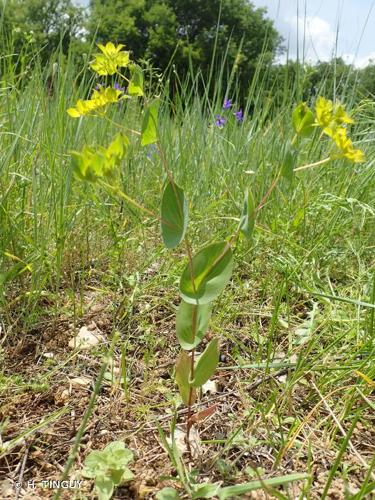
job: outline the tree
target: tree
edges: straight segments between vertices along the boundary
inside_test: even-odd
[[[75,6],[71,0],[0,0],[0,13],[2,32],[2,39],[7,41],[12,50],[20,53],[25,45],[34,46],[44,61],[48,59],[53,51],[60,46],[65,54],[68,50],[72,39],[78,36],[82,27],[82,9]]]
[[[136,59],[147,58],[157,67],[165,69],[172,59],[180,74],[187,73],[190,63],[201,69],[204,75],[208,75],[215,54],[217,67],[221,66],[224,60],[226,69],[236,65],[237,73],[242,83],[248,84],[253,74],[255,65],[261,53],[264,61],[269,62],[273,58],[281,40],[273,25],[272,21],[266,18],[264,9],[257,9],[247,0],[174,0],[91,0],[91,12],[88,30],[92,38],[100,42],[112,41],[125,44],[133,53]]]
[[[366,97],[374,99],[375,95],[375,60],[371,60],[369,65],[368,65],[359,72],[359,88],[362,95]]]

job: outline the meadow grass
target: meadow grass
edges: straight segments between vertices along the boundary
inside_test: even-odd
[[[146,462],[150,452],[145,438],[134,444],[135,435],[155,431],[155,419],[168,432],[168,411],[178,401],[172,375],[177,350],[173,320],[178,298],[177,282],[186,261],[177,249],[172,255],[163,248],[157,222],[73,176],[69,152],[86,144],[108,144],[116,122],[126,128],[139,129],[139,110],[134,103],[111,110],[105,123],[93,119],[71,120],[65,111],[93,85],[92,77],[83,70],[78,77],[72,59],[54,58],[47,69],[37,64],[19,77],[8,64],[0,92],[0,277],[2,369],[0,383],[3,410],[1,427],[3,442],[13,440],[36,424],[35,418],[21,424],[25,391],[32,402],[44,391],[54,391],[68,373],[89,373],[100,378],[89,406],[88,422],[96,404],[111,418],[100,402],[99,391],[110,391],[109,410],[122,418],[122,424],[111,422],[109,432],[126,440],[130,447],[138,446],[138,476],[151,469],[156,492],[160,477],[171,475],[168,466]],[[311,475],[297,490],[264,490],[281,498],[365,498],[374,486],[374,378],[375,226],[374,101],[365,101],[353,110],[356,123],[352,128],[355,145],[365,150],[366,163],[354,166],[341,160],[297,174],[292,184],[283,179],[259,214],[252,243],[241,241],[236,250],[239,256],[231,282],[215,306],[211,332],[221,338],[222,358],[217,379],[223,393],[218,400],[220,408],[202,435],[208,459],[193,466],[205,477],[236,485],[251,476],[306,472]],[[280,168],[286,142],[294,137],[290,115],[300,92],[298,86],[286,81],[283,107],[276,107],[263,88],[268,75],[260,72],[250,88],[242,125],[231,119],[222,130],[214,126],[216,113],[220,113],[224,94],[236,96],[236,89],[223,89],[219,78],[213,91],[202,92],[204,85],[201,75],[192,73],[171,98],[168,77],[158,85],[163,101],[160,122],[161,141],[177,182],[184,188],[190,202],[191,218],[190,234],[195,250],[199,242],[225,237],[237,226],[245,188],[250,187],[259,203]],[[68,340],[77,327],[96,317],[86,304],[92,295],[106,310],[105,332],[120,332],[115,351],[123,372],[122,387],[102,388],[104,370],[97,372],[102,350],[93,353],[90,363],[68,350]],[[134,140],[120,176],[124,191],[157,212],[164,180],[160,158],[153,148],[141,149]],[[328,146],[322,140],[300,142],[299,165],[323,159]],[[3,451],[2,471],[11,478],[17,473],[14,448],[11,460]],[[69,455],[69,442],[57,460],[60,466],[50,473],[59,474]],[[36,421],[55,414],[56,406],[47,406],[35,415]],[[40,355],[50,349],[56,334],[56,359],[47,361]],[[59,63],[50,92],[46,85],[55,61]],[[27,445],[47,452],[37,435]],[[342,102],[352,103],[343,86]],[[86,453],[80,446],[84,428],[74,451]],[[161,462],[168,459],[160,446]],[[80,409],[78,427],[86,407]],[[160,366],[168,367],[161,378]]]

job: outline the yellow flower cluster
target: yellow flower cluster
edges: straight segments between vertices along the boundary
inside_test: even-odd
[[[339,103],[334,105],[332,101],[320,96],[317,98],[315,110],[316,112],[316,124],[321,127],[325,134],[332,138],[339,151],[340,152],[332,156],[335,158],[342,158],[344,157],[355,163],[362,163],[365,159],[363,151],[359,149],[355,149],[351,140],[347,135],[347,130],[345,125],[354,123],[353,119],[347,114],[343,106]]]
[[[129,52],[121,50],[125,46],[121,44],[115,46],[112,42],[108,42],[105,46],[99,43],[98,46],[102,53],[95,54],[95,60],[90,64],[92,69],[99,75],[112,75],[116,73],[118,67],[125,67],[129,65],[130,61],[130,57]]]
[[[122,91],[109,87],[106,88],[102,87],[98,90],[94,90],[94,91],[90,99],[86,100],[78,100],[75,107],[70,108],[66,111],[71,117],[76,118],[93,113],[103,108],[109,104],[118,102],[122,95]]]

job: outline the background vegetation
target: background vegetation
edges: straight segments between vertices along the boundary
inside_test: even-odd
[[[203,396],[203,404],[217,403],[215,413],[200,429],[204,459],[188,465],[189,482],[207,479],[227,485],[299,471],[310,474],[296,489],[265,490],[281,498],[365,498],[374,489],[374,381],[375,281],[374,252],[375,142],[374,65],[358,71],[339,60],[310,67],[291,62],[282,67],[269,64],[281,43],[269,20],[264,23],[261,11],[253,12],[261,42],[251,54],[243,49],[250,41],[230,23],[242,23],[242,8],[222,9],[223,26],[204,8],[205,2],[194,2],[204,18],[198,31],[181,32],[184,2],[127,2],[129,26],[120,23],[116,2],[94,2],[92,13],[106,18],[102,10],[108,8],[108,23],[97,34],[95,21],[67,1],[16,0],[2,4],[0,119],[0,357],[1,439],[0,472],[9,479],[59,478],[72,447],[72,441],[90,403],[108,341],[87,354],[68,348],[68,342],[82,326],[99,329],[107,339],[116,331],[120,337],[113,351],[112,368],[103,380],[78,454],[77,471],[86,454],[119,437],[135,454],[135,482],[119,491],[119,498],[153,497],[177,473],[161,446],[155,421],[168,434],[172,408],[180,403],[172,377],[177,350],[173,320],[177,303],[176,282],[185,264],[177,251],[172,256],[163,249],[156,222],[73,178],[69,151],[85,144],[107,144],[114,132],[112,120],[138,129],[141,109],[134,103],[112,109],[104,126],[94,119],[71,121],[65,111],[98,83],[86,69],[93,42],[102,37],[125,42],[129,48],[140,25],[148,35],[134,50],[144,62],[148,87],[161,95],[161,139],[178,184],[183,186],[191,204],[191,239],[196,250],[198,242],[226,236],[238,222],[244,191],[249,185],[259,203],[279,169],[287,142],[292,139],[291,111],[301,98],[311,101],[319,94],[345,102],[356,123],[350,130],[356,146],[364,150],[367,162],[354,166],[343,160],[298,174],[292,184],[282,181],[260,213],[251,246],[243,241],[236,250],[240,257],[231,282],[215,308],[212,333],[222,338],[222,356],[213,394]],[[164,179],[160,158],[153,148],[142,149],[132,142],[129,157],[122,167],[123,190],[157,211]],[[326,141],[300,142],[300,164],[318,161],[327,153]],[[155,31],[154,20],[161,8],[166,25]],[[224,96],[232,99],[234,109],[223,112]],[[224,128],[214,125],[218,114],[227,116]],[[244,119],[238,123],[232,112],[243,107]]]
[[[267,18],[265,9],[255,7],[246,0],[213,0],[209,2],[202,0],[130,0],[91,0],[89,9],[76,6],[71,0],[1,0],[0,5],[2,34],[1,41],[3,54],[10,54],[11,47],[18,54],[22,54],[28,65],[33,64],[36,54],[43,64],[50,60],[51,53],[68,54],[69,48],[74,48],[74,55],[78,68],[94,43],[112,41],[125,44],[136,60],[144,60],[171,78],[176,87],[192,70],[201,72],[207,88],[211,91],[214,86],[214,79],[219,78],[224,87],[235,77],[241,98],[245,100],[256,71],[267,74],[268,78],[263,82],[262,89],[279,100],[285,85],[294,86],[297,79],[304,99],[315,95],[318,87],[325,81],[324,89],[329,95],[344,88],[346,92],[355,92],[354,99],[358,100],[375,95],[375,63],[359,70],[339,59],[302,66],[290,60],[287,64],[274,64],[270,71],[270,64],[285,50],[282,39],[275,29],[272,21]]]

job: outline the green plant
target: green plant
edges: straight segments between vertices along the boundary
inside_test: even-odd
[[[107,500],[111,498],[115,487],[133,479],[133,474],[127,466],[133,459],[133,453],[125,447],[124,443],[119,441],[109,443],[102,451],[92,451],[85,459],[82,475],[87,478],[94,479],[95,490],[98,496],[99,500]]]
[[[196,400],[198,391],[214,375],[219,359],[219,340],[216,336],[208,342],[203,352],[198,353],[207,333],[212,312],[213,303],[231,279],[233,264],[233,252],[241,236],[251,241],[257,216],[282,178],[292,181],[296,172],[320,166],[338,158],[345,159],[358,163],[365,159],[361,150],[355,149],[347,134],[346,126],[353,122],[342,106],[320,97],[313,112],[305,103],[298,104],[292,115],[295,137],[284,145],[284,158],[280,159],[280,170],[261,200],[257,204],[250,189],[246,191],[242,212],[230,238],[226,240],[215,241],[205,245],[195,253],[187,233],[189,218],[189,205],[183,189],[176,183],[159,135],[158,122],[160,99],[156,98],[149,99],[144,95],[142,69],[130,60],[129,54],[123,51],[123,46],[106,45],[99,45],[100,51],[90,65],[98,74],[107,78],[107,83],[116,77],[129,86],[126,92],[117,82],[113,85],[103,85],[93,92],[90,99],[80,100],[67,112],[75,119],[86,115],[100,117],[107,121],[106,110],[109,105],[128,101],[133,98],[144,98],[144,107],[141,131],[115,123],[120,131],[108,147],[96,146],[86,146],[80,151],[71,152],[74,170],[78,178],[98,185],[117,197],[160,222],[162,239],[167,249],[174,249],[183,243],[186,252],[187,262],[180,278],[179,290],[181,299],[176,316],[176,332],[182,351],[176,363],[175,376],[182,400],[188,408],[186,427],[186,444],[190,451],[190,433],[193,422],[193,404]],[[125,133],[136,137],[142,146],[156,145],[165,176],[160,214],[155,213],[124,192],[120,186],[119,165],[129,152],[131,141]],[[318,140],[329,136],[332,146],[328,158],[296,167],[300,143],[307,139]],[[127,68],[128,73],[119,72],[121,67]],[[321,129],[319,137],[314,132]]]

